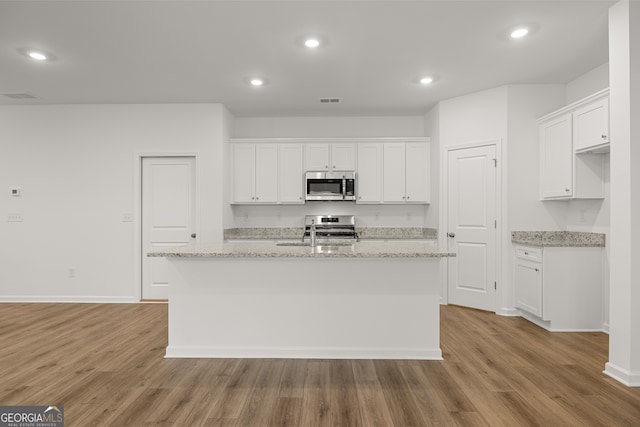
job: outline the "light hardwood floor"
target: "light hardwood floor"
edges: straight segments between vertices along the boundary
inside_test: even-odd
[[[164,359],[167,331],[167,306],[160,304],[0,304],[0,405],[64,405],[66,426],[144,426],[148,425],[185,426],[404,426],[640,426],[640,388],[627,388],[601,373],[607,358],[608,336],[601,333],[549,333],[526,321],[453,306],[442,307],[442,345],[445,361],[300,360],[248,359]]]

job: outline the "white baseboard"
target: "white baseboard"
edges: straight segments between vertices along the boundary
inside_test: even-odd
[[[304,359],[395,359],[418,360],[443,360],[441,349],[386,349],[364,348],[308,348],[302,347],[298,348],[276,347],[222,347],[200,346],[169,346],[166,350],[165,358],[281,358]]]
[[[109,296],[0,296],[0,303],[135,303],[139,302],[136,298],[128,296],[119,297]]]
[[[496,314],[501,316],[512,317],[516,317],[521,316],[520,311],[519,309],[513,308],[504,308],[504,307],[496,311]]]
[[[610,328],[609,323],[604,323],[603,326],[603,328],[602,332],[609,334],[610,330]]]
[[[640,372],[632,372],[619,367],[609,362],[605,366],[603,373],[618,381],[627,386],[632,387],[640,387]]]

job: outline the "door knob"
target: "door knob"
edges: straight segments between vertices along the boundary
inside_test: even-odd
[[[191,238],[196,238],[196,233],[192,233],[191,236]]]
[[[448,235],[449,237],[453,238],[455,237],[455,233],[451,232],[449,232]]]

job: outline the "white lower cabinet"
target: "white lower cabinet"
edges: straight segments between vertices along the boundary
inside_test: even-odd
[[[524,317],[544,328],[553,331],[599,331],[603,329],[603,247],[547,247],[527,246],[517,244],[515,248],[514,273],[515,306],[521,310]]]

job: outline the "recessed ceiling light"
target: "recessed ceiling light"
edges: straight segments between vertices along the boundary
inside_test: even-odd
[[[262,79],[258,78],[253,78],[250,80],[250,84],[254,86],[261,86],[265,83],[264,82]]]
[[[420,78],[419,83],[423,85],[428,85],[432,83],[434,78],[427,76],[424,77]]]
[[[512,38],[521,38],[525,36],[529,33],[529,30],[526,28],[519,28],[511,32],[511,34],[510,34]]]
[[[319,46],[320,45],[320,41],[318,39],[314,38],[309,38],[304,41],[304,45],[307,47],[311,48],[315,48]]]
[[[37,49],[27,48],[18,49],[19,53],[35,61],[41,62],[48,61],[53,61],[57,58],[52,53]]]
[[[46,60],[48,59],[47,55],[41,52],[37,51],[30,51],[27,53],[29,57],[35,60],[42,61]]]

